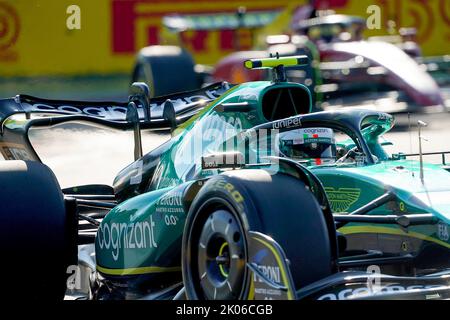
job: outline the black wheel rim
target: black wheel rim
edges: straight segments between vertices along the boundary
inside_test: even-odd
[[[243,284],[245,269],[245,252],[243,231],[239,222],[233,214],[226,210],[216,210],[211,213],[206,220],[200,232],[198,247],[198,256],[197,263],[199,280],[205,299],[216,299],[221,300],[236,299],[240,296]]]

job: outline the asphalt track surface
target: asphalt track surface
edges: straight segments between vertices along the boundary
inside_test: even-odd
[[[76,185],[96,183],[111,185],[115,176],[120,170],[133,161],[133,132],[118,132],[90,127],[80,124],[68,124],[61,127],[50,129],[36,129],[31,132],[31,140],[44,161],[55,173],[62,187],[67,187]],[[384,148],[390,153],[402,152],[407,153],[415,153],[419,152],[417,120],[422,120],[429,125],[423,129],[423,139],[422,146],[424,152],[450,151],[450,113],[446,112],[427,114],[411,114],[409,120],[407,114],[395,115],[396,123],[395,127],[383,137],[394,144]],[[143,137],[143,145],[144,153],[151,150],[167,140],[171,136],[144,132]],[[440,156],[429,156],[424,159],[429,162],[438,163],[442,160]],[[450,154],[448,160],[450,164]]]

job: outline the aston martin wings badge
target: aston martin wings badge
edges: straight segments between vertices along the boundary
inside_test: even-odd
[[[333,212],[346,212],[350,207],[353,204],[359,199],[361,191],[359,188],[340,188],[336,189],[332,187],[325,187],[325,190],[330,202]]]

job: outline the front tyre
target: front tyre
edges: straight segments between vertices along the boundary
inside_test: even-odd
[[[247,265],[249,257],[249,231],[256,231],[270,236],[281,246],[291,264],[291,272],[296,288],[307,285],[333,273],[333,247],[325,217],[316,199],[301,180],[285,174],[271,174],[267,171],[246,169],[230,171],[213,177],[204,184],[191,204],[186,220],[182,243],[182,264],[183,280],[187,298],[195,300],[212,299],[224,300],[231,299],[247,299],[250,293],[251,273]]]

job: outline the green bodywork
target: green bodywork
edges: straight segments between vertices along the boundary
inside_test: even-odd
[[[416,252],[421,248],[416,248],[411,244],[407,247],[411,237],[420,243],[424,240],[435,243],[444,247],[450,248],[448,229],[450,218],[450,173],[436,165],[424,164],[424,184],[420,181],[419,162],[410,160],[387,160],[374,165],[358,167],[342,168],[314,168],[313,172],[317,175],[325,187],[333,212],[350,212],[355,210],[387,192],[391,191],[396,195],[396,199],[371,211],[370,215],[381,215],[392,214],[399,215],[408,214],[431,213],[439,219],[440,223],[415,226],[404,228],[399,225],[387,224],[376,225],[357,223],[350,223],[338,230],[344,234],[372,234],[377,235],[382,234],[399,236],[394,238],[390,238],[391,242],[397,242],[390,251],[396,252],[395,246],[399,251]]]
[[[163,149],[156,159],[148,162],[158,162],[151,177],[146,176],[146,156],[130,165],[119,173],[114,183],[117,192],[117,184],[123,183],[124,187],[120,194],[121,199],[127,199],[111,210],[103,220],[97,234],[96,243],[96,257],[98,270],[105,276],[118,276],[147,274],[180,271],[180,252],[182,232],[187,211],[186,194],[193,183],[218,173],[218,169],[203,171],[201,167],[201,157],[207,154],[223,150],[226,139],[255,126],[269,121],[263,115],[262,99],[268,91],[289,89],[300,90],[306,93],[307,100],[299,107],[298,113],[310,113],[311,99],[308,89],[302,85],[291,83],[277,83],[262,81],[248,83],[236,86],[208,105],[205,109],[175,130],[172,139],[159,148]],[[131,181],[138,176],[138,183],[134,185]],[[144,190],[136,190],[145,185]]]
[[[156,275],[167,272],[180,274],[181,241],[185,219],[190,203],[204,180],[214,174],[219,174],[220,170],[202,170],[201,157],[211,153],[224,151],[225,142],[236,136],[239,144],[243,133],[248,133],[269,121],[264,115],[262,103],[263,97],[269,90],[295,87],[306,90],[302,85],[288,83],[254,82],[233,87],[206,107],[203,111],[174,131],[172,140],[121,171],[115,181],[115,188],[123,202],[109,212],[102,222],[96,237],[96,255],[98,271],[105,276]],[[448,227],[450,220],[450,174],[438,165],[424,164],[424,184],[419,177],[419,162],[401,159],[397,160],[390,159],[379,142],[381,136],[393,126],[393,117],[383,113],[374,113],[362,120],[356,139],[363,139],[370,153],[378,159],[374,163],[309,166],[322,182],[334,212],[347,213],[357,209],[390,190],[396,195],[396,199],[370,212],[377,215],[395,214],[432,213],[437,219],[437,223],[406,227],[390,224],[350,223],[337,230],[349,236],[371,234],[376,235],[372,242],[350,242],[350,248],[360,245],[365,249],[374,249],[370,245],[397,253],[403,251],[413,253],[420,251],[424,243],[433,243],[449,250],[450,246]],[[355,117],[356,112],[340,113],[323,113],[338,123],[346,117]],[[351,149],[358,142],[353,139],[342,144]],[[389,235],[398,236],[395,240],[390,240]],[[302,113],[309,113],[310,101],[308,107]],[[390,249],[384,248],[386,240]],[[305,115],[301,120],[307,119],[309,115]],[[252,152],[246,149],[246,156]],[[257,148],[256,153],[264,152]]]

